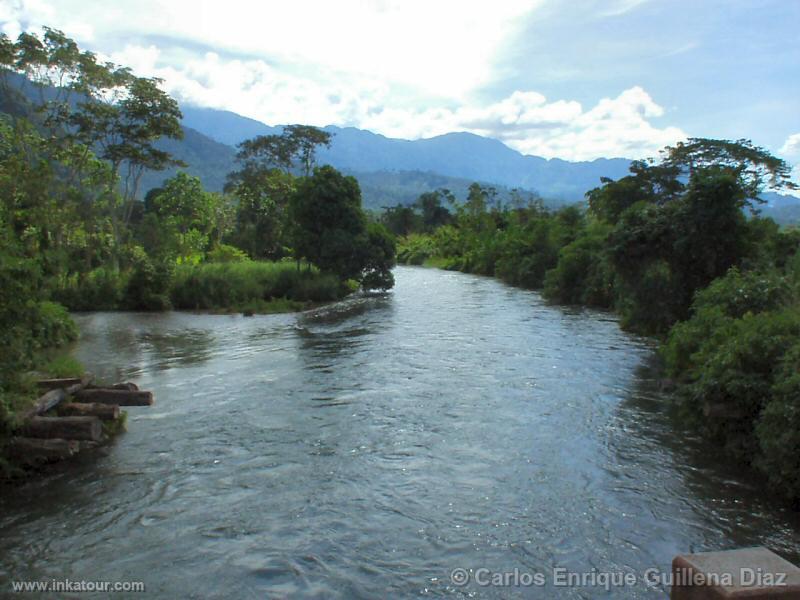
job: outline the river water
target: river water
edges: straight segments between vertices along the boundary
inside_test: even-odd
[[[664,598],[664,583],[671,559],[679,553],[765,544],[796,563],[800,557],[800,522],[755,481],[738,472],[698,440],[676,431],[653,377],[651,342],[624,333],[607,313],[546,306],[538,294],[508,287],[490,278],[400,266],[395,290],[383,296],[358,297],[308,313],[246,317],[230,315],[98,313],[77,316],[83,334],[75,354],[100,377],[133,381],[157,394],[154,407],[129,409],[128,431],[107,448],[23,486],[0,491],[0,597],[14,579],[144,581],[149,598],[386,598],[391,597]],[[636,582],[606,591],[595,573],[630,573]],[[450,581],[453,569],[467,569],[470,580],[463,588]],[[580,585],[562,587],[567,572],[588,574]],[[483,585],[499,575],[512,586]]]

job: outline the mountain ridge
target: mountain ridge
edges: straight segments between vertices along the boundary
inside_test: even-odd
[[[430,138],[411,140],[392,138],[366,130],[350,127],[327,126],[322,128],[333,134],[331,147],[318,149],[318,162],[331,164],[338,169],[356,173],[389,171],[432,172],[447,176],[489,182],[506,187],[538,192],[542,197],[563,202],[581,201],[586,191],[600,184],[600,177],[618,178],[627,174],[630,160],[622,158],[606,158],[574,162],[522,154],[496,139],[465,132],[452,132]],[[280,133],[282,126],[273,126],[227,111],[187,105],[183,107],[184,125],[197,130],[215,140],[231,146],[250,137]]]

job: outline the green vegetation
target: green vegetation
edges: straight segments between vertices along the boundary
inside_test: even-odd
[[[85,373],[85,369],[81,362],[67,354],[58,354],[47,362],[43,369],[43,373],[52,378],[75,378],[80,377]]]
[[[630,174],[617,181],[608,180],[587,194],[588,208],[574,206],[548,212],[538,203],[499,206],[490,190],[474,183],[463,203],[450,202],[452,217],[435,227],[428,224],[422,200],[408,210],[390,209],[382,216],[386,225],[401,234],[397,259],[408,264],[423,264],[495,276],[514,285],[540,289],[551,302],[594,306],[618,311],[624,328],[663,339],[662,353],[669,376],[678,384],[677,398],[684,421],[697,426],[735,458],[764,472],[776,490],[800,502],[800,461],[799,456],[800,392],[800,231],[783,229],[754,213],[764,184],[793,189],[787,164],[748,142],[693,139],[664,151],[660,160],[633,162]]]
[[[298,270],[293,262],[274,263],[248,261],[235,263],[207,263],[199,265],[182,265],[177,268],[172,286],[171,297],[174,308],[196,310],[202,309],[211,310],[233,309],[238,311],[275,312],[277,307],[284,306],[294,310],[308,303],[319,303],[335,300],[350,292],[350,288],[345,285],[333,274],[320,272],[317,268],[307,265]]]
[[[33,369],[59,375],[81,373],[81,365],[49,351],[77,338],[77,329],[66,310],[165,310],[170,308],[254,312],[297,310],[314,303],[336,300],[356,289],[388,289],[393,285],[394,239],[381,225],[368,222],[357,183],[329,167],[315,168],[316,149],[330,143],[330,134],[314,127],[291,124],[278,136],[263,136],[242,142],[224,194],[207,192],[199,179],[180,171],[144,195],[139,187],[145,173],[183,167],[165,148],[183,135],[177,102],[160,89],[160,80],[134,76],[129,69],[101,61],[59,31],[45,28],[42,36],[23,32],[15,42],[0,33],[0,302],[0,341],[4,348],[0,362],[0,443],[13,426],[14,416],[36,393],[25,373]]]

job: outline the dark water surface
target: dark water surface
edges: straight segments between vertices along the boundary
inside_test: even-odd
[[[800,556],[800,522],[754,482],[714,457],[702,443],[675,432],[648,368],[653,344],[622,332],[608,314],[545,306],[538,294],[511,288],[491,279],[435,270],[397,268],[397,289],[383,297],[356,298],[306,314],[253,316],[98,313],[78,316],[83,335],[75,354],[94,372],[109,379],[129,379],[156,393],[156,406],[129,409],[129,431],[104,451],[20,488],[2,490],[0,500],[0,596],[18,579],[142,580],[150,595],[167,598],[386,598],[391,597],[662,598],[666,588],[646,586],[642,575],[652,567],[666,571],[675,553],[765,544],[796,562]],[[455,587],[449,577],[454,568],[526,573],[545,578],[545,587]],[[638,583],[619,589],[554,586],[553,569],[633,573]]]

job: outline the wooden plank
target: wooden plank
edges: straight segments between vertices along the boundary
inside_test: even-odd
[[[152,392],[148,391],[137,391],[103,388],[91,388],[89,389],[83,389],[74,394],[75,399],[80,402],[91,403],[95,403],[112,404],[120,406],[149,406],[154,404],[154,396]]]
[[[50,439],[57,438],[72,440],[81,440],[98,441],[102,439],[102,424],[96,416],[40,417],[36,416],[27,421],[20,430],[21,434],[26,437]]]

